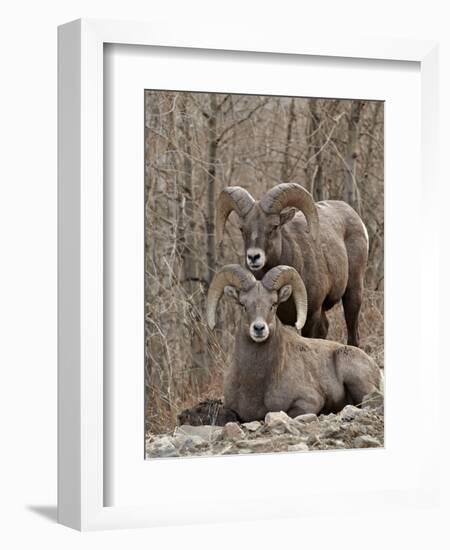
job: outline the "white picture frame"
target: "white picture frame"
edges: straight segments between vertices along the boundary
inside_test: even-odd
[[[104,328],[104,202],[103,183],[104,44],[121,44],[285,55],[393,61],[408,61],[420,64],[421,102],[420,106],[421,170],[420,178],[422,207],[423,239],[420,244],[420,281],[432,281],[433,293],[419,303],[421,318],[438,318],[437,247],[437,224],[433,199],[438,189],[436,166],[438,108],[436,83],[438,78],[437,43],[422,41],[369,40],[349,41],[332,37],[312,40],[310,36],[264,36],[238,29],[230,35],[226,28],[208,29],[203,36],[193,36],[186,28],[169,29],[158,24],[88,20],[80,20],[60,26],[58,35],[59,135],[59,200],[59,252],[58,451],[58,516],[60,523],[82,530],[151,526],[192,522],[213,521],[213,517],[197,517],[160,506],[128,503],[124,506],[105,506],[106,485],[104,447],[105,404],[103,336]],[[422,457],[416,483],[392,491],[387,506],[428,505],[435,501],[439,483],[438,473],[431,469],[438,458],[432,445]],[[417,383],[425,387],[436,384],[439,364],[437,332],[421,323],[421,334],[434,344],[428,352],[427,376],[423,372],[423,360]],[[263,492],[253,501],[233,502],[229,514],[220,518],[225,520],[263,518],[271,495],[265,498]],[[295,506],[279,505],[267,515],[271,517],[298,516],[310,512],[313,506],[319,513],[324,487],[318,487],[315,499],[308,494],[308,503],[299,498]],[[180,486],[170,498],[188,508],[196,495],[184,494]],[[367,494],[367,502],[376,507],[386,496],[384,489],[379,495]],[[341,492],[335,496],[351,507],[354,495]],[[227,501],[219,493],[215,502],[218,511]],[[437,415],[437,408],[430,407],[430,415]],[[293,458],[286,468],[293,468]]]

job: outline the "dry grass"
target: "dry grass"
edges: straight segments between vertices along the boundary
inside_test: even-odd
[[[223,378],[224,368],[215,368],[209,375],[204,373],[201,376],[202,380],[197,380],[190,375],[186,375],[185,379],[181,381],[172,391],[171,396],[162,392],[160,387],[155,385],[150,388],[147,394],[146,421],[147,430],[153,433],[165,433],[174,429],[177,423],[177,416],[185,409],[192,408],[200,402],[209,399],[220,399],[223,394]]]

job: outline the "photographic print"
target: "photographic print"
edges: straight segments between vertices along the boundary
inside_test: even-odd
[[[384,102],[361,99],[334,99],[245,95],[199,92],[146,90],[145,95],[145,423],[145,451],[147,459],[384,447]]]

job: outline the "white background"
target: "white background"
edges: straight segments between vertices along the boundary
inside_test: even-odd
[[[450,41],[445,2],[340,1],[300,2],[233,1],[213,2],[177,1],[151,2],[101,0],[54,2],[13,2],[2,10],[0,112],[1,154],[0,249],[1,253],[0,288],[1,334],[0,359],[1,466],[0,471],[1,517],[0,544],[7,549],[32,546],[51,548],[97,548],[99,544],[112,548],[151,546],[157,548],[247,547],[276,548],[284,543],[295,546],[310,544],[317,548],[333,545],[333,549],[361,543],[366,548],[394,548],[398,545],[411,548],[449,548],[448,509],[440,517],[433,511],[390,514],[365,515],[363,510],[357,515],[262,523],[79,534],[54,523],[56,498],[56,25],[81,16],[127,19],[175,18],[195,27],[197,33],[210,21],[232,27],[234,22],[266,28],[268,33],[299,33],[316,29],[317,34],[337,33],[349,36],[361,33],[378,36],[439,39],[441,43],[441,178],[449,180],[445,162],[450,146],[447,130],[450,122],[448,105],[443,98],[450,98]],[[441,204],[446,235],[450,235],[448,217],[444,215],[450,192],[442,186]],[[448,296],[444,292],[441,324],[443,339],[447,341],[443,313],[448,307]],[[449,428],[442,422],[444,452],[448,453]],[[450,373],[444,370],[440,391],[443,400]],[[450,280],[447,264],[442,274],[443,281]],[[449,495],[448,475],[444,472],[445,488]],[[415,444],[426,445],[425,433]],[[448,248],[446,236],[441,250]]]

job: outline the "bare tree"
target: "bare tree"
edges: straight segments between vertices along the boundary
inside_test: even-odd
[[[207,232],[207,248],[208,270],[208,282],[210,282],[215,272],[215,227],[214,223],[215,215],[216,185],[216,168],[218,143],[217,126],[217,119],[219,108],[216,94],[210,94],[210,111],[208,115],[208,137],[209,141],[208,154],[208,167],[207,188],[208,204],[206,228]]]
[[[290,163],[290,150],[292,138],[293,130],[293,126],[296,118],[295,111],[295,100],[293,97],[290,102],[285,144],[284,151],[283,160],[281,170],[281,182],[285,182],[289,181],[290,177],[291,170]]]
[[[350,112],[348,118],[348,138],[345,159],[345,174],[344,186],[342,196],[343,200],[352,206],[359,214],[361,211],[360,196],[356,174],[358,151],[358,132],[361,113],[364,106],[364,102],[359,100],[351,101]]]

